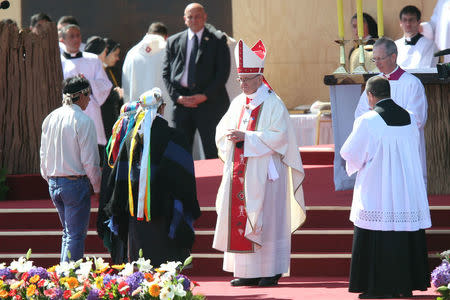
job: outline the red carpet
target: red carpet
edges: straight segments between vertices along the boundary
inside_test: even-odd
[[[232,277],[193,277],[192,279],[198,282],[201,285],[195,289],[193,293],[205,295],[208,300],[243,300],[264,299],[281,300],[290,299],[325,300],[353,300],[358,299],[358,294],[348,292],[348,279],[341,277],[292,277],[280,279],[278,287],[268,287],[264,288],[254,287],[231,287],[229,283]],[[436,299],[436,294],[433,288],[429,288],[428,291],[417,291],[413,292],[413,297],[408,299]]]

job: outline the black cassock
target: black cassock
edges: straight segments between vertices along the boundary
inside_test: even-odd
[[[192,222],[200,216],[200,211],[196,195],[196,190],[193,160],[183,135],[168,126],[167,121],[157,116],[152,124],[150,146],[151,180],[150,221],[136,219],[141,155],[143,148],[143,138],[137,133],[130,178],[132,189],[134,208],[134,217],[130,215],[129,208],[128,173],[131,144],[131,133],[126,137],[109,179],[108,185],[111,190],[111,199],[105,206],[104,211],[107,216],[111,216],[118,225],[118,237],[123,243],[128,244],[128,257],[131,262],[139,258],[139,250],[142,249],[144,258],[151,260],[152,265],[156,267],[168,261],[184,261],[189,255],[195,238]]]

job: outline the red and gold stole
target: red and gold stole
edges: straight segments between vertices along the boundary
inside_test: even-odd
[[[236,143],[234,148],[232,181],[231,192],[229,229],[228,252],[254,252],[254,244],[244,236],[247,220],[245,191],[244,186],[244,182],[247,159],[244,155],[244,147],[243,143]],[[251,113],[246,130],[251,131],[255,130],[262,105],[258,105]],[[238,124],[238,128],[240,128],[245,109],[250,101],[247,97],[247,105],[243,106],[241,112]]]

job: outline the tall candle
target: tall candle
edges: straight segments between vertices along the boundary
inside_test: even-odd
[[[378,35],[380,38],[384,36],[384,28],[383,9],[383,0],[377,0],[377,15]]]
[[[357,14],[357,29],[359,38],[361,38],[361,40],[364,36],[364,30],[363,19],[362,0],[356,0]]]
[[[343,7],[343,0],[337,0],[337,7],[338,25],[338,29],[339,37],[340,39],[344,39],[344,35],[345,35],[344,30],[344,26]]]

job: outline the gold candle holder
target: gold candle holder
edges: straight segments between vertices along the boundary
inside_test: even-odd
[[[359,39],[354,42],[357,42],[359,46],[359,64],[353,71],[353,73],[358,74],[368,73],[365,67],[365,60],[364,45],[365,43],[362,38],[359,38]]]
[[[332,73],[335,74],[348,74],[348,72],[345,67],[346,60],[345,59],[345,44],[347,41],[343,39],[341,40],[335,40],[336,43],[339,44],[340,52],[340,66]]]

